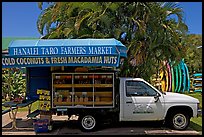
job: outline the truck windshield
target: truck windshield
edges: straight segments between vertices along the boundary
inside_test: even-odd
[[[157,92],[151,87],[145,83],[141,81],[126,81],[126,95],[127,97],[132,96],[156,96]]]

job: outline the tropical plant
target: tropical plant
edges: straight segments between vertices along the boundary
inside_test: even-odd
[[[8,94],[9,99],[13,99],[21,97],[25,94],[26,85],[26,81],[24,77],[23,78],[23,73],[21,69],[13,68],[5,68],[7,69],[2,69],[2,91],[4,94],[5,99],[7,99],[6,95],[7,96]]]
[[[39,3],[39,6],[42,10],[37,22],[38,31],[44,36],[41,37],[46,39],[53,38],[115,38],[122,41],[126,45],[128,49],[127,53],[128,57],[121,68],[120,76],[142,77],[147,80],[151,77],[150,76],[157,72],[162,61],[170,59],[179,62],[185,55],[186,48],[182,40],[185,36],[188,29],[183,20],[183,12],[177,3],[171,2],[55,2],[51,3],[48,3],[48,7],[43,10],[41,5],[44,3]]]

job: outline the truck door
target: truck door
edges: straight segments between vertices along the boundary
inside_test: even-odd
[[[125,83],[125,90],[123,108],[123,120],[126,121],[133,121],[160,120],[163,118],[164,114],[164,102],[162,93],[158,93],[154,88],[145,82],[143,81],[130,80],[126,80]],[[156,102],[155,96],[158,95],[159,95],[158,99]]]

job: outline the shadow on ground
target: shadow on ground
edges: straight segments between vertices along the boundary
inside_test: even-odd
[[[121,134],[128,134],[132,132],[132,133],[137,134],[146,134],[145,131],[145,129],[150,129],[148,130],[155,129],[165,129],[164,124],[163,126],[161,122],[123,122],[112,124],[100,124],[97,129],[93,132],[83,132],[81,131],[77,122],[78,121],[71,121],[67,122],[54,122],[53,126],[53,130],[51,132],[54,134],[61,135],[72,134],[70,135],[84,134],[82,135],[91,134]]]
[[[202,130],[202,126],[199,125],[191,121],[190,123],[190,127],[195,130],[201,132]]]
[[[186,135],[184,134],[198,134],[194,132],[192,133],[191,133],[192,129],[187,129],[186,131],[182,132],[176,132],[167,128],[162,122],[121,122],[113,124],[100,124],[100,126],[93,132],[85,132],[81,131],[77,122],[78,121],[72,120],[74,121],[56,121],[52,122],[52,130],[47,133],[36,133],[38,135],[165,135],[170,134],[172,135],[176,134],[176,135],[180,134]],[[17,120],[17,127],[24,128],[32,128],[33,126],[33,120],[29,119],[30,120]],[[20,135],[20,131],[12,130],[6,131],[2,129],[2,132],[7,132],[15,134],[15,133],[19,132]],[[5,126],[3,126],[7,128],[11,127],[11,123],[10,123]],[[34,130],[33,128],[32,134],[35,134]]]
[[[32,131],[33,125],[33,120],[31,119],[23,119],[25,120],[21,119],[17,119],[16,122],[17,128],[31,128],[30,131]],[[2,132],[5,132],[3,131],[7,132],[22,131],[24,131],[24,129],[17,130],[15,129],[9,130],[4,128],[11,128],[12,124],[12,122],[11,122],[9,123],[3,127],[2,128]]]

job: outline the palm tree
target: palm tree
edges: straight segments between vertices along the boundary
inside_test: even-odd
[[[39,16],[37,23],[38,30],[42,35],[44,34],[44,30],[45,28],[46,35],[44,35],[43,38],[75,38],[94,37],[104,37],[103,33],[96,29],[99,25],[97,22],[100,17],[101,19],[103,15],[107,9],[108,4],[110,3],[99,2],[95,3],[83,2],[54,2],[56,3],[52,3],[44,10],[43,10]],[[39,7],[42,8],[42,3],[39,3]]]
[[[39,32],[43,35],[43,38],[106,38],[113,37],[122,41],[128,48],[128,57],[124,64],[125,64],[121,69],[121,75],[136,77],[142,77],[147,80],[149,79],[151,75],[157,72],[158,65],[164,60],[170,59],[173,61],[178,61],[184,56],[185,48],[183,45],[182,40],[187,31],[187,27],[183,22],[183,14],[181,8],[178,7],[178,4],[170,2],[98,2],[55,2],[50,4],[47,8],[43,10],[39,17],[37,23]],[[120,39],[121,34],[127,34],[125,40]],[[179,18],[176,19],[170,17],[173,15]],[[42,3],[39,3],[39,7],[42,8]]]

